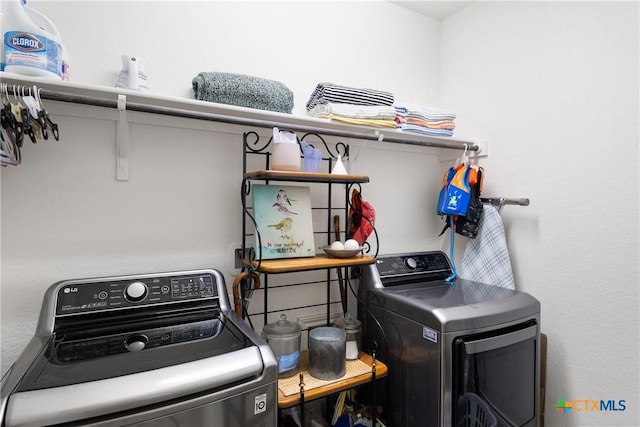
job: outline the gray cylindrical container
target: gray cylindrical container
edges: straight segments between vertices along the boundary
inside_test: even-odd
[[[285,314],[281,314],[279,320],[273,323],[269,323],[263,327],[262,335],[268,343],[276,355],[278,362],[279,377],[287,377],[296,373],[298,370],[300,355],[300,350],[301,330],[300,326],[296,323],[288,321]]]
[[[343,329],[332,327],[319,327],[312,329],[309,333],[309,372],[313,377],[324,380],[334,380],[343,377],[346,373],[346,334]]]

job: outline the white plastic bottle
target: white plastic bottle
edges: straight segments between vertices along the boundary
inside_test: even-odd
[[[63,47],[59,31],[51,21],[43,14],[27,6],[27,0],[4,0],[0,2],[2,9],[2,30],[3,40],[2,65],[4,71],[22,74],[45,77],[56,79],[62,79],[63,72],[62,61]]]

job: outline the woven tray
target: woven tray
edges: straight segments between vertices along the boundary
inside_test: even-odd
[[[343,381],[363,374],[370,373],[372,368],[368,365],[360,360],[347,360],[346,365],[346,372],[344,376],[334,380],[323,380],[313,377],[308,371],[308,360],[301,360],[300,371],[290,377],[278,380],[278,388],[284,396],[290,396],[300,392],[300,382],[299,373],[303,373],[304,389],[306,391],[325,386],[339,381]]]

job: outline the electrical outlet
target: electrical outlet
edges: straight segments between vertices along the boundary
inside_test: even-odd
[[[232,275],[239,275],[243,266],[243,259],[251,259],[253,254],[253,247],[245,248],[244,255],[242,252],[242,246],[239,242],[234,242],[229,245],[229,270]]]
[[[242,249],[237,247],[234,251],[235,264],[234,265],[235,268],[240,269],[243,267],[243,260],[246,259],[251,259],[251,256],[253,252],[253,248],[249,247],[251,248],[245,248],[244,254],[242,253]]]

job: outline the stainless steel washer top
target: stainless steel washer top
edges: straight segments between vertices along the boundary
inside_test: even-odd
[[[277,360],[266,342],[247,326],[231,309],[223,276],[216,269],[62,281],[52,285],[45,295],[35,335],[2,381],[1,426],[35,426],[72,422],[95,425],[122,425],[171,418],[174,425],[192,425],[202,423],[225,426],[272,426],[276,424],[277,400]]]

